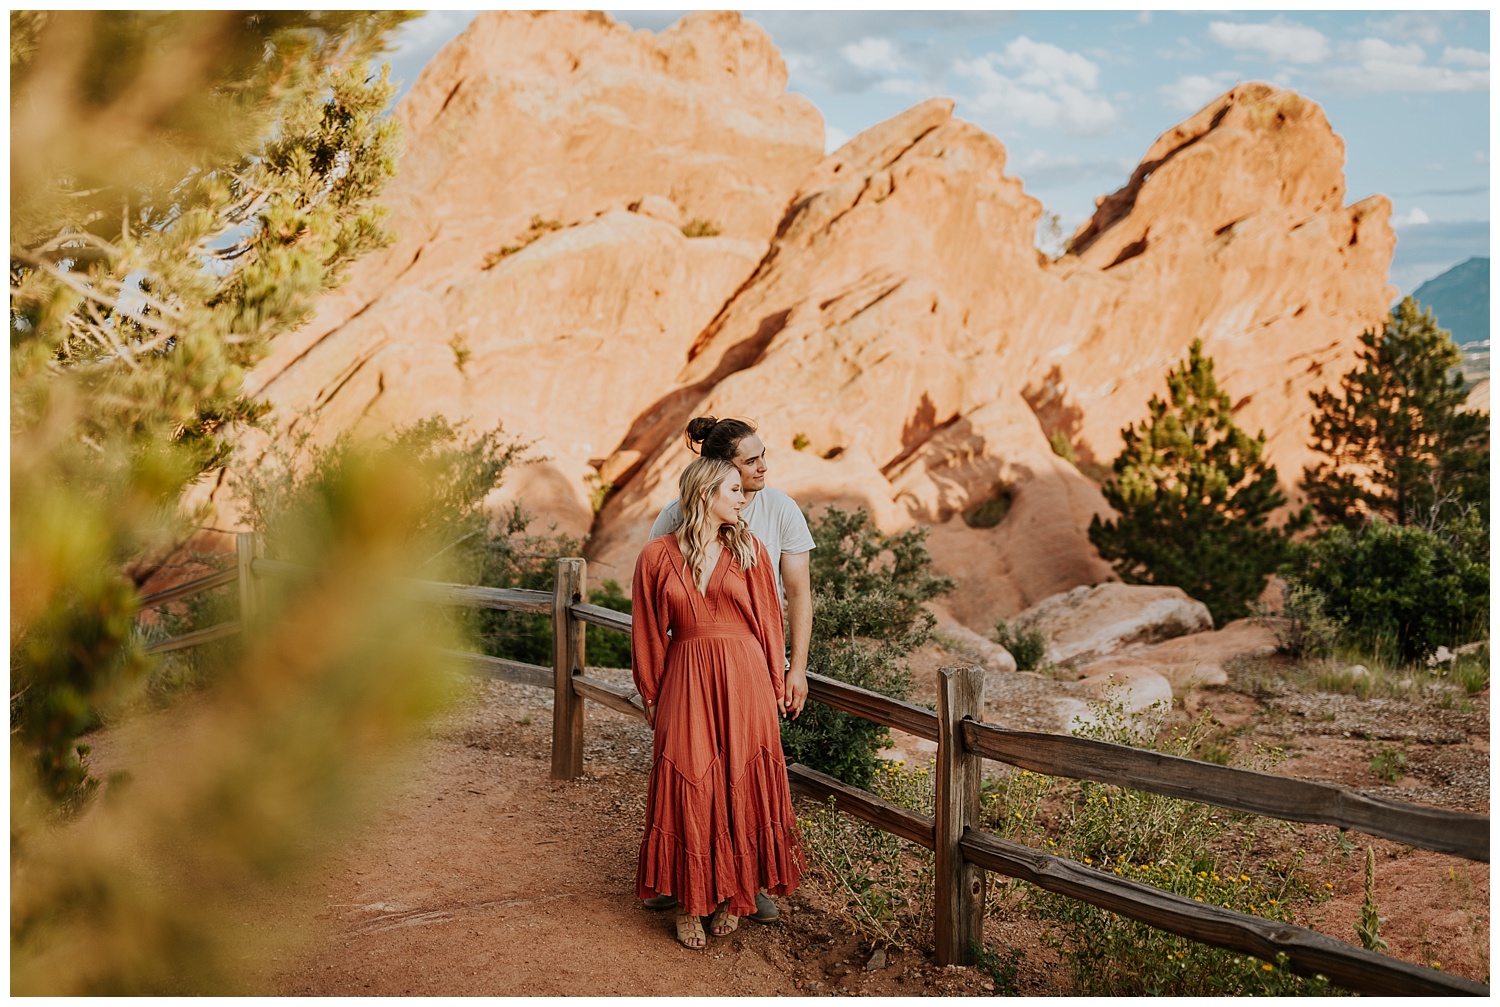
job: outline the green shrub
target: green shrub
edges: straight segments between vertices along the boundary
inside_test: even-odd
[[[581,555],[582,543],[566,534],[532,532],[533,517],[517,503],[493,516],[484,507],[484,499],[502,480],[507,468],[524,460],[527,444],[504,441],[500,429],[477,436],[464,434],[443,417],[432,417],[399,429],[386,438],[388,444],[416,458],[437,475],[433,505],[423,514],[421,531],[442,545],[429,558],[462,583],[553,592],[558,558]],[[282,528],[305,528],[307,516],[327,506],[323,497],[346,463],[351,447],[346,437],[325,448],[311,447],[306,437],[274,445],[245,477],[249,523],[264,534],[272,556],[290,545]],[[485,654],[547,666],[553,662],[551,615],[485,610],[456,610],[450,614]],[[595,666],[630,667],[629,636],[591,625],[586,630],[586,659]],[[617,582],[609,579],[587,593],[590,603],[628,613],[631,605]]]
[[[922,952],[930,950],[933,898],[933,852],[839,811],[833,801],[799,820],[799,830],[816,884],[823,889],[834,915],[856,933],[873,942]],[[872,775],[869,787],[876,795],[892,803],[923,814],[933,815],[934,781],[930,770],[924,767],[908,770],[903,762],[884,761]]]
[[[1241,837],[1239,861],[1221,865],[1214,852],[1231,816],[1198,803],[1081,780],[1069,787],[1070,804],[1056,838],[1043,845],[1092,868],[1204,902],[1284,922],[1293,920],[1291,901],[1311,896],[1299,879],[1300,854],[1287,866],[1247,864],[1255,833]],[[1029,901],[1042,918],[1059,924],[1051,939],[1085,995],[1248,995],[1330,993],[1326,979],[1296,977],[1282,960],[1271,963],[1198,943],[1065,896],[1039,891]],[[1074,729],[1079,736],[1186,757],[1203,745],[1214,729],[1213,721],[1205,715],[1179,731],[1163,733],[1171,708],[1164,702],[1132,714],[1111,689]],[[1012,833],[1035,832],[1027,807],[1039,809],[1050,779],[1017,773],[1014,782],[1025,799],[1006,811],[1013,819]],[[1252,759],[1250,768],[1268,769],[1281,753],[1271,749]]]
[[[1489,650],[1487,645],[1476,652],[1458,655],[1455,659],[1448,673],[1465,691],[1469,695],[1476,695],[1488,687],[1490,675]]]
[[[814,617],[808,669],[901,700],[911,695],[912,679],[901,659],[930,638],[935,619],[921,604],[953,587],[952,581],[930,575],[925,528],[917,527],[890,536],[877,530],[864,508],[851,513],[830,506],[810,527],[815,543],[810,562]],[[877,753],[890,741],[887,728],[810,700],[797,720],[782,720],[782,741],[788,762],[798,762],[859,787],[868,787],[877,767]]]
[[[997,484],[991,494],[964,511],[962,515],[964,521],[969,527],[982,529],[996,527],[1004,520],[1013,504],[1013,493],[1005,484]]]
[[[1346,624],[1353,642],[1386,658],[1412,663],[1434,653],[1438,645],[1454,646],[1483,636],[1489,613],[1489,556],[1486,530],[1472,511],[1468,520],[1441,534],[1411,526],[1401,527],[1377,519],[1357,530],[1337,526],[1313,541],[1296,546],[1283,574],[1289,585],[1316,591],[1325,600],[1327,615]]]
[[[1344,630],[1344,620],[1327,614],[1327,602],[1320,592],[1301,582],[1289,582],[1285,587],[1280,615],[1282,621],[1268,622],[1277,643],[1277,652],[1293,659],[1319,658],[1330,656],[1334,651]]]
[[[1075,450],[1067,434],[1063,429],[1053,430],[1049,437],[1049,443],[1053,453],[1071,463],[1076,465],[1077,461]]]
[[[1408,762],[1405,752],[1399,747],[1380,745],[1370,763],[1370,773],[1379,779],[1392,783],[1399,781],[1405,774]]]
[[[704,218],[694,218],[680,228],[686,238],[694,238],[718,236],[721,232],[719,227],[714,223]]]
[[[1013,630],[1003,618],[997,622],[992,638],[1007,650],[1015,660],[1018,670],[1028,671],[1033,670],[1041,665],[1046,656],[1047,642],[1046,635],[1039,630]]]

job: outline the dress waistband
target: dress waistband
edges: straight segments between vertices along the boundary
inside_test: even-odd
[[[745,626],[732,623],[701,623],[691,626],[672,627],[672,641],[677,643],[700,639],[748,639],[754,641],[758,638]]]

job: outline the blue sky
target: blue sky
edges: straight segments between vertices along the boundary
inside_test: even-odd
[[[1317,100],[1346,144],[1347,202],[1379,191],[1392,199],[1398,242],[1391,279],[1404,293],[1471,255],[1488,255],[1490,175],[1489,59],[1491,20],[1488,10],[1454,11],[838,11],[746,10],[744,15],[768,30],[788,63],[791,89],[811,99],[825,116],[831,150],[856,133],[936,94],[952,97],[958,115],[994,133],[1008,149],[1008,167],[1069,233],[1092,212],[1095,197],[1120,187],[1156,137],[1241,80],[1265,80]],[[435,11],[406,28],[392,59],[394,74],[409,83],[433,53],[471,21],[474,11]],[[684,11],[609,11],[634,27],[661,30]]]

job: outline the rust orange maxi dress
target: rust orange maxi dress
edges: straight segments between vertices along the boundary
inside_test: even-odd
[[[796,888],[806,863],[797,835],[780,737],[777,707],[784,670],[783,632],[779,594],[765,547],[756,540],[757,562],[747,573],[725,548],[709,579],[706,594],[699,594],[674,533],[649,541],[637,560],[632,587],[632,662],[635,684],[644,700],[656,702],[653,760],[648,787],[645,830],[638,857],[637,896],[676,895],[683,911],[705,917],[726,899],[734,916],[753,915],[757,890],[784,896]]]

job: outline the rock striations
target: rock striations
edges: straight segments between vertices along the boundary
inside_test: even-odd
[[[1066,437],[1081,463],[1107,462],[1191,341],[1201,337],[1244,427],[1263,430],[1287,484],[1306,461],[1308,394],[1351,366],[1359,332],[1380,322],[1394,293],[1385,284],[1394,241],[1384,196],[1344,206],[1343,145],[1315,103],[1263,84],[1242,84],[1157,140],[1125,187],[1105,198],[1062,259],[1049,262],[1033,245],[1041,205],[1009,174],[1003,145],[935,98],[865,132],[825,158],[819,113],[786,89],[786,68],[763,30],[731,13],[694,13],[661,34],[630,30],[597,13],[484,13],[428,66],[398,110],[409,149],[386,199],[399,243],[356,266],[349,284],[325,298],[312,325],[282,341],[251,379],[286,423],[307,425],[321,440],[347,429],[379,430],[436,412],[533,441],[548,461],[521,469],[505,490],[564,531],[591,533],[592,577],[627,580],[635,556],[689,456],[680,436],[687,418],[703,413],[752,417],[768,444],[772,483],[807,504],[865,505],[886,529],[929,523],[936,564],[962,584],[946,604],[957,619],[979,630],[1052,594],[1109,577],[1085,535],[1089,518],[1108,509],[1095,484],[1051,448]],[[596,515],[589,486],[614,487]]]

